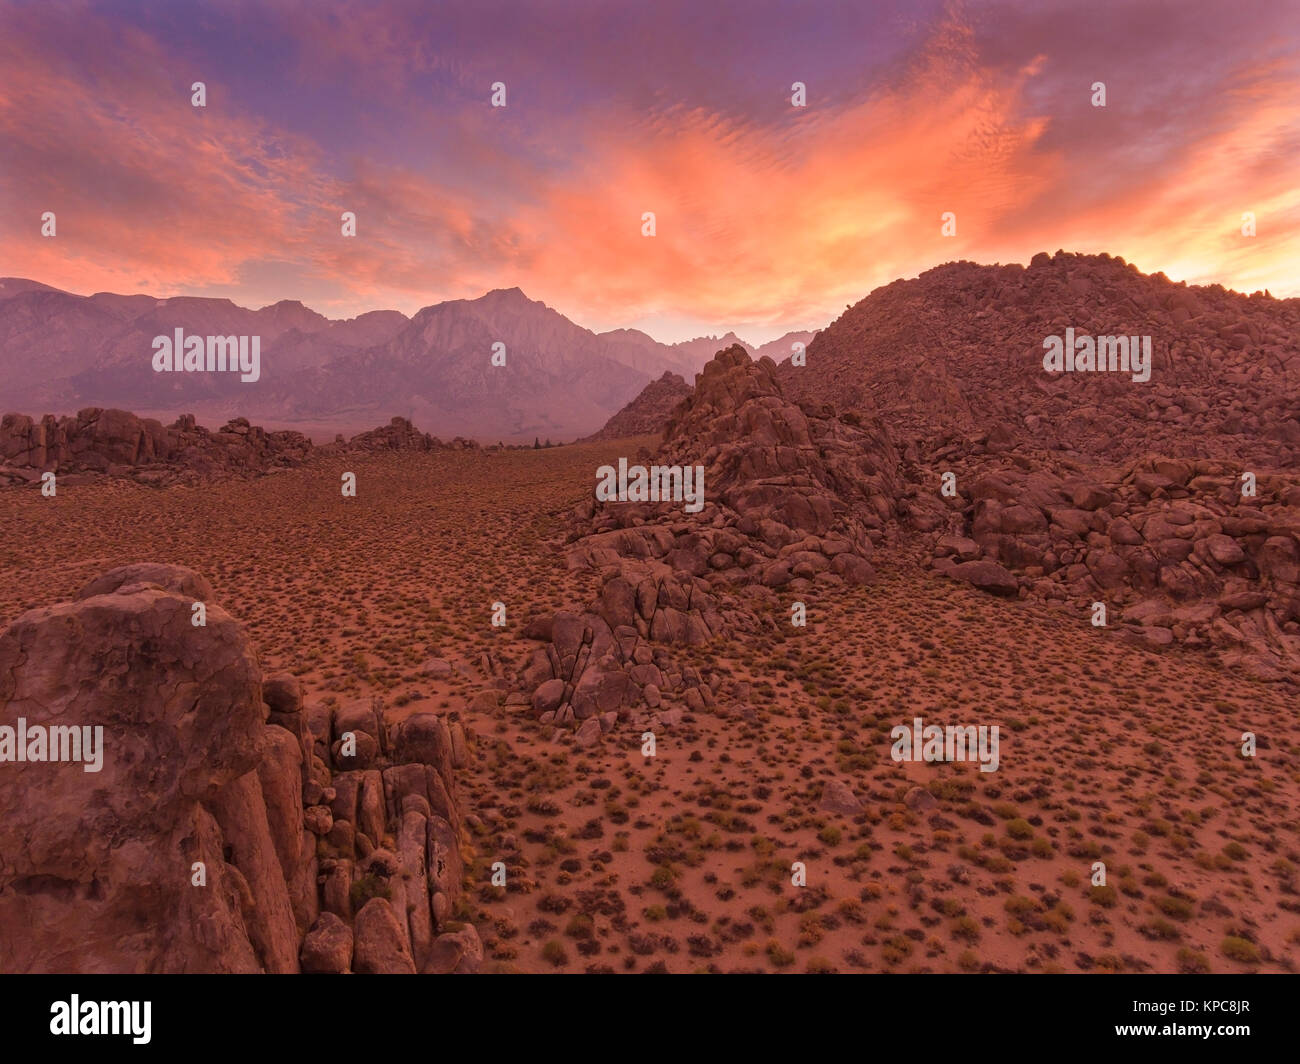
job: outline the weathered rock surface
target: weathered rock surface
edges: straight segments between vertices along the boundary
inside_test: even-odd
[[[714,705],[716,678],[676,666],[670,647],[704,643],[770,623],[784,600],[808,592],[873,582],[872,553],[887,540],[903,485],[897,471],[899,459],[885,427],[875,422],[844,423],[823,408],[804,408],[784,398],[770,359],[753,360],[738,344],[719,353],[697,377],[694,390],[676,408],[658,455],[640,454],[635,461],[643,465],[704,467],[703,508],[687,514],[684,501],[584,501],[575,512],[566,563],[571,570],[596,569],[602,578],[598,598],[583,608],[532,621],[528,631],[545,641],[521,677],[535,712],[543,722],[583,728],[581,743],[595,742],[599,733],[584,723],[603,713],[652,725],[683,709],[698,711]]]
[[[180,972],[411,971],[424,966],[461,890],[460,819],[451,766],[457,749],[466,758],[464,730],[430,714],[414,715],[397,728],[385,726],[382,705],[366,700],[323,713],[303,701],[302,685],[289,673],[264,676],[243,627],[221,608],[203,576],[178,566],[138,564],[115,569],[89,582],[73,601],[28,611],[0,634],[0,727],[102,727],[102,755],[97,772],[80,763],[6,760],[0,767],[0,965],[5,971]],[[330,759],[328,742],[364,725],[373,745],[365,766]],[[206,626],[193,626],[191,606],[198,599],[206,604]]]
[[[1127,462],[1144,453],[1230,458],[1242,469],[1295,468],[1300,446],[1300,301],[1171,282],[1162,274],[1145,275],[1119,257],[1058,252],[1036,254],[1028,266],[949,263],[876,289],[810,341],[803,368],[783,362],[777,373],[786,394],[800,401],[832,404],[840,412],[884,418],[897,440],[931,441],[937,451],[951,442],[967,441],[992,454],[1080,456],[1096,462]],[[1068,324],[1080,335],[1150,335],[1155,363],[1146,383],[1120,372],[1047,374],[1042,367],[1044,338],[1061,335]]]
[[[841,780],[831,778],[824,784],[819,808],[823,810],[849,816],[853,816],[863,811],[864,807],[848,784]]]
[[[237,621],[209,601],[206,627],[191,626],[190,597],[154,582],[137,580],[110,591],[25,613],[0,635],[0,717],[5,725],[103,727],[102,769],[93,773],[76,763],[6,763],[0,775],[0,953],[9,971],[296,971],[298,940],[286,884],[299,870],[280,865],[257,772],[268,738],[257,657]],[[201,578],[180,569],[166,583],[192,586]],[[205,867],[206,886],[191,886],[196,861]]]

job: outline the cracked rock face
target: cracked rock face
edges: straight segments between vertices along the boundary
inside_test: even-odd
[[[801,579],[827,586],[868,583],[874,575],[869,559],[885,538],[903,487],[898,472],[899,456],[884,425],[876,422],[852,424],[835,418],[829,409],[800,406],[784,397],[770,358],[752,362],[742,346],[721,351],[698,376],[693,394],[681,404],[667,428],[660,455],[638,457],[645,464],[704,467],[704,509],[699,514],[684,514],[681,503],[593,503],[580,510],[576,544],[569,552],[569,567],[598,566],[627,558],[660,560],[675,570],[707,579],[708,587],[736,587],[752,584],[779,587]]]
[[[103,729],[102,769],[90,773],[77,763],[5,763],[0,769],[0,949],[7,971],[217,971],[296,970],[296,936],[283,872],[275,861],[257,776],[266,722],[257,657],[238,623],[215,603],[207,602],[207,627],[191,625],[191,596],[178,589],[201,587],[198,575],[173,567],[151,567],[154,572],[120,571],[92,583],[78,600],[29,611],[0,633],[0,704],[4,724],[97,726]],[[228,864],[223,823],[242,818],[250,823],[245,853]],[[191,886],[194,862],[203,862],[207,886]],[[269,890],[264,897],[250,893],[253,881]]]
[[[256,652],[240,624],[219,606],[206,579],[180,566],[145,563],[120,567],[91,580],[73,601],[28,611],[0,633],[0,726],[26,732],[71,726],[103,729],[95,760],[0,762],[0,969],[10,972],[238,972],[474,970],[480,958],[471,929],[445,929],[464,874],[452,767],[466,758],[462,726],[431,714],[413,714],[396,727],[386,725],[381,704],[365,700],[332,709],[304,705],[301,685],[290,673],[263,677]],[[196,600],[206,607],[206,625],[191,623]]]

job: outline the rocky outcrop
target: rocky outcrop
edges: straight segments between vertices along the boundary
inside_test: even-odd
[[[346,443],[343,449],[354,452],[370,452],[395,450],[406,451],[431,451],[449,449],[476,449],[478,444],[458,436],[448,444],[429,434],[420,432],[407,418],[393,417],[388,425],[353,436]]]
[[[328,709],[304,701],[300,683],[289,673],[265,677],[243,627],[218,604],[206,579],[182,567],[143,564],[121,567],[91,581],[73,601],[29,611],[0,633],[0,965],[5,971],[178,972],[412,971],[429,965],[444,931],[456,939],[436,952],[440,966],[464,936],[459,928],[444,928],[461,889],[460,818],[452,773],[458,725],[426,713],[390,728],[375,701]],[[72,761],[47,760],[56,736]],[[25,745],[26,760],[16,762],[15,743],[38,734]],[[204,624],[195,626],[194,602],[205,604]]]
[[[718,353],[669,422],[659,453],[635,456],[640,465],[703,465],[705,503],[699,514],[686,513],[681,502],[583,502],[575,511],[567,552],[568,567],[601,574],[597,600],[539,626],[550,644],[535,653],[523,680],[532,710],[547,723],[582,725],[593,716],[604,726],[668,709],[685,692],[672,685],[672,646],[743,634],[773,620],[796,597],[871,582],[879,556],[927,561],[938,572],[1005,599],[1038,598],[1090,612],[1097,601],[1107,606],[1107,627],[1121,638],[1151,646],[1217,647],[1233,663],[1264,679],[1300,679],[1300,479],[1226,458],[1179,458],[1154,455],[1114,466],[1037,450],[1008,431],[952,433],[894,444],[892,434],[876,419],[788,399],[775,366],[736,347]]]
[[[1300,301],[1172,282],[1162,274],[1145,275],[1119,257],[1060,252],[1036,254],[1028,266],[949,263],[875,289],[809,342],[805,366],[783,362],[777,373],[788,397],[831,405],[840,412],[885,418],[898,441],[937,441],[949,436],[1041,463],[1048,454],[1123,464],[1142,454],[1230,458],[1250,468],[1289,468],[1300,458]],[[1044,340],[1069,328],[1079,335],[1150,335],[1154,361],[1149,381],[1140,382],[1123,372],[1049,374],[1043,370]]]
[[[126,475],[144,483],[192,482],[227,476],[248,476],[298,466],[323,453],[404,450],[476,449],[478,444],[458,437],[449,444],[419,431],[405,418],[396,417],[386,426],[317,448],[308,437],[293,431],[270,431],[250,424],[246,418],[235,418],[215,432],[198,425],[192,415],[183,415],[170,426],[120,410],[86,408],[73,417],[56,418],[49,414],[38,421],[22,414],[6,414],[0,422],[0,485],[39,482],[42,473]]]
[[[249,474],[301,464],[314,449],[310,440],[298,432],[269,432],[236,417],[215,433],[196,424],[192,416],[184,415],[170,426],[123,411],[86,408],[73,417],[56,418],[49,414],[38,421],[24,415],[8,414],[0,421],[0,483],[39,481],[41,472],[128,475],[145,482],[161,483],[179,479],[193,480],[220,475]]]
[[[921,524],[949,529],[934,542],[936,570],[1000,593],[1070,603],[1082,611],[1098,601],[1107,606],[1108,624],[1124,638],[1154,647],[1172,644],[1219,647],[1235,663],[1266,679],[1300,678],[1300,481],[1294,474],[1252,473],[1254,494],[1245,494],[1241,464],[1218,459],[1180,459],[1152,456],[1110,473],[1027,471],[1012,465],[957,479],[957,498],[944,501],[932,495],[928,510],[916,503],[911,512],[930,515]],[[993,586],[971,578],[977,572],[998,571]]]
[[[314,855],[294,847],[283,865],[271,837],[292,827],[272,820],[257,772],[271,742],[256,655],[239,623],[209,600],[205,628],[191,625],[192,594],[208,588],[195,573],[156,566],[152,572],[119,571],[88,586],[77,600],[27,612],[0,635],[0,718],[5,726],[30,730],[58,725],[102,728],[102,766],[88,773],[82,763],[0,763],[0,954],[8,971],[296,971],[298,943],[287,887]]]
[[[833,404],[845,422],[866,415],[886,418],[898,444],[903,490],[896,500],[901,542],[933,563],[935,570],[1000,596],[1054,601],[1079,611],[1106,604],[1108,630],[1146,646],[1215,647],[1232,663],[1266,679],[1300,679],[1300,620],[1293,574],[1300,543],[1300,481],[1291,471],[1300,455],[1300,300],[1173,283],[1160,274],[1144,275],[1118,257],[1059,253],[1036,255],[1027,267],[951,263],[878,289],[847,311],[808,346],[806,366],[783,363],[776,372],[787,397]],[[1153,358],[1149,380],[1135,380],[1132,372],[1049,372],[1043,367],[1044,340],[1070,329],[1080,336],[1149,335]]]
[[[576,510],[566,558],[570,570],[596,569],[602,578],[597,599],[580,609],[537,620],[527,633],[545,640],[521,678],[533,710],[543,722],[586,727],[587,742],[598,736],[588,720],[608,731],[621,719],[652,723],[681,711],[712,707],[721,680],[675,664],[674,646],[698,644],[772,623],[783,602],[806,591],[867,584],[874,580],[873,553],[889,536],[903,486],[897,471],[899,458],[885,426],[871,420],[841,421],[824,408],[798,405],[785,399],[769,358],[754,362],[738,344],[719,353],[697,377],[693,393],[677,407],[658,454],[641,453],[635,460],[644,465],[704,467],[703,508],[687,514],[682,502],[583,501]]]
[[[522,681],[531,695],[531,707],[542,723],[578,726],[590,723],[584,742],[612,729],[620,719],[649,720],[667,697],[684,699],[685,704],[699,709],[713,704],[709,678],[694,668],[677,666],[671,647],[676,644],[704,643],[728,631],[717,602],[701,582],[662,563],[633,561],[614,567],[607,574],[599,600],[586,612],[560,611],[525,630],[525,634],[544,641],[523,673]]]
[[[643,464],[704,466],[704,508],[697,514],[684,514],[682,503],[588,502],[579,510],[576,546],[569,551],[569,566],[605,563],[620,555],[662,560],[673,569],[703,578],[712,586],[802,587],[868,583],[874,575],[869,558],[886,537],[903,486],[897,471],[899,458],[886,427],[871,419],[839,420],[827,408],[798,405],[785,398],[769,358],[752,363],[742,347],[735,346],[719,353],[697,378],[695,390],[669,423],[660,453],[637,456]]]

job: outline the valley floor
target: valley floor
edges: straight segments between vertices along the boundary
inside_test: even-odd
[[[119,480],[61,487],[53,500],[33,488],[4,490],[0,518],[0,621],[66,598],[103,569],[140,560],[185,564],[209,578],[222,607],[246,624],[267,668],[298,672],[310,702],[382,694],[392,721],[417,710],[456,714],[477,737],[475,756],[458,777],[468,828],[468,884],[458,917],[473,921],[486,944],[487,970],[558,971],[1293,971],[1300,941],[1300,734],[1293,692],[1228,673],[1207,652],[1137,650],[1059,609],[997,600],[882,552],[877,585],[826,597],[807,593],[808,623],[735,644],[682,649],[680,657],[749,687],[748,697],[691,713],[656,734],[657,756],[643,757],[641,730],[625,723],[584,750],[492,691],[494,674],[523,665],[536,644],[520,635],[529,618],[588,601],[595,575],[567,572],[554,540],[600,464],[636,452],[626,441],[531,451],[353,456],[247,481],[157,489]],[[1000,767],[894,763],[889,730],[917,716],[927,723],[1000,726]],[[863,804],[855,816],[821,809],[824,784],[846,782]],[[342,472],[357,473],[357,498],[340,497]],[[1241,757],[1242,733],[1258,736],[1257,757]],[[493,602],[506,604],[507,626],[492,627]],[[496,861],[506,864],[507,887],[490,885]],[[791,885],[792,863],[806,865],[807,886]],[[1105,862],[1107,887],[1091,886],[1096,861]],[[451,663],[450,673],[425,667],[432,658]]]

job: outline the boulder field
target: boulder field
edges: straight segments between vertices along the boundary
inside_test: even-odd
[[[723,682],[703,669],[676,666],[672,647],[738,637],[760,625],[789,624],[792,603],[873,582],[877,565],[918,564],[1007,600],[1038,599],[1073,611],[1086,626],[1104,605],[1106,634],[1155,649],[1173,644],[1217,649],[1228,664],[1267,680],[1300,683],[1300,479],[1290,472],[1244,468],[1239,460],[1146,455],[1120,466],[1038,455],[1032,461],[984,436],[897,441],[883,420],[789,396],[775,364],[735,346],[718,353],[672,413],[657,452],[635,456],[644,465],[704,467],[703,511],[688,514],[681,503],[583,500],[572,513],[564,551],[569,570],[597,572],[600,592],[587,604],[534,619],[525,633],[540,642],[521,678],[524,700],[544,723],[574,726],[585,744],[625,719],[639,726],[662,722],[664,694],[692,709],[711,705]]]

